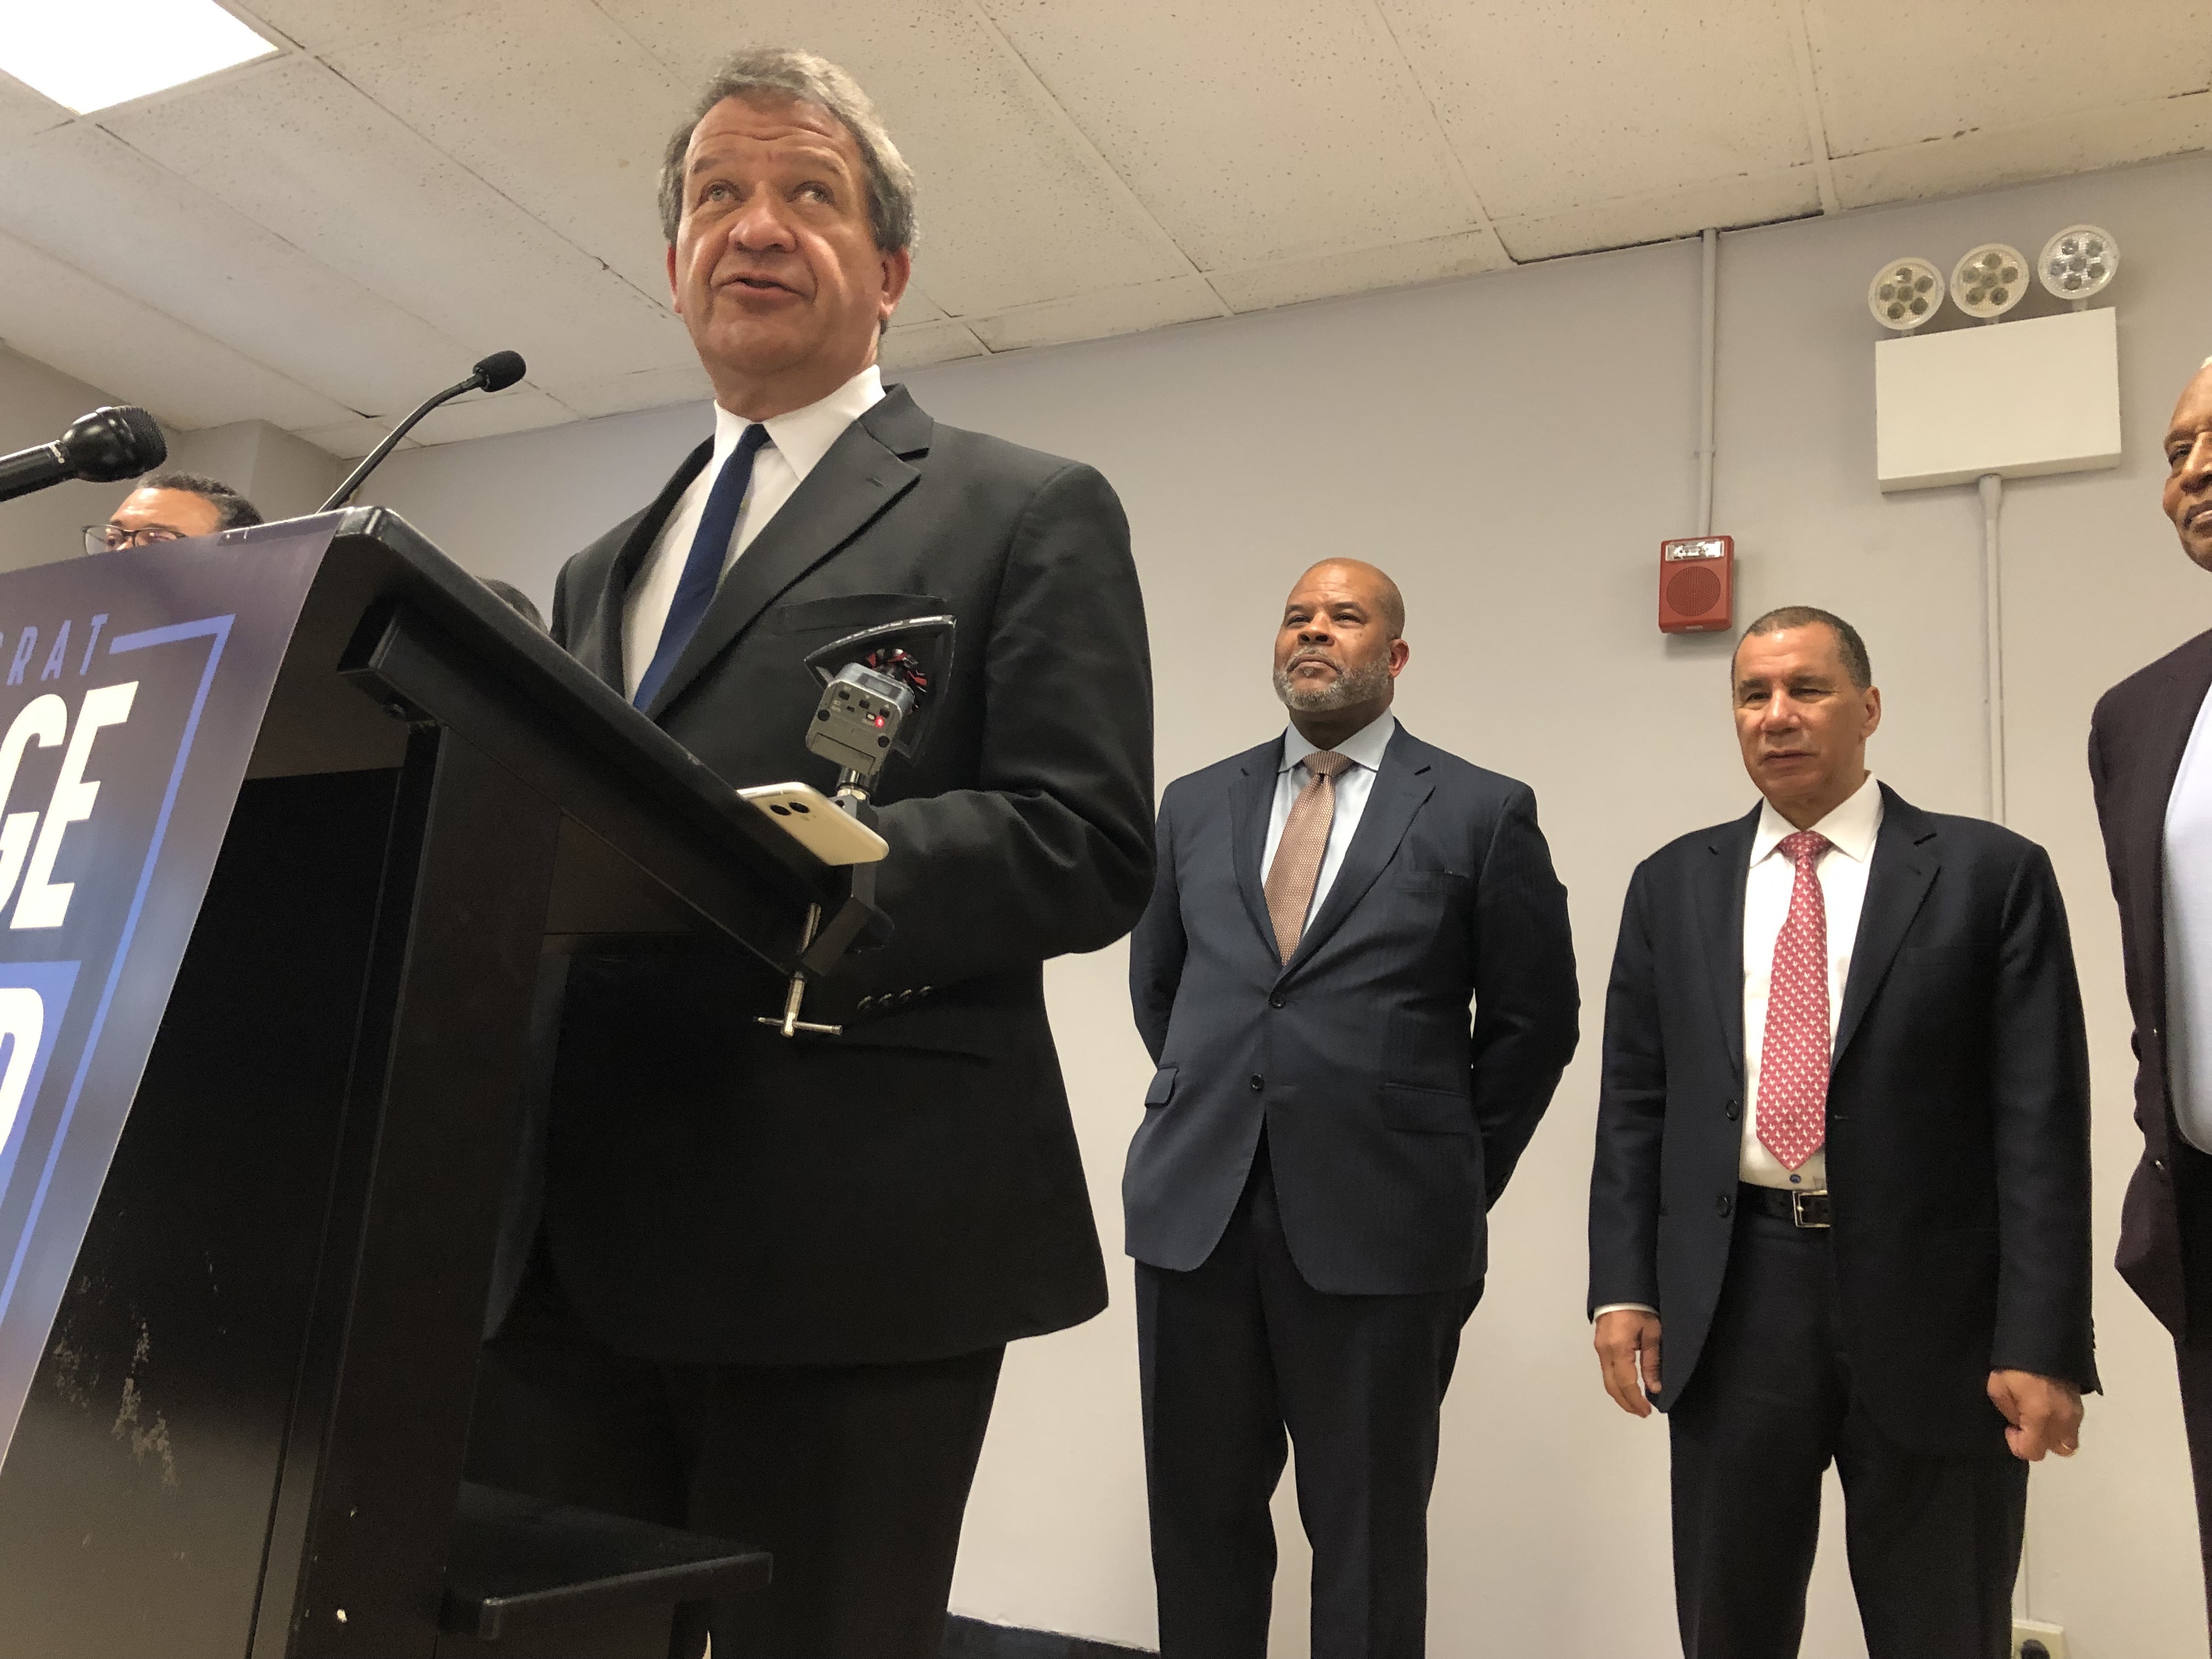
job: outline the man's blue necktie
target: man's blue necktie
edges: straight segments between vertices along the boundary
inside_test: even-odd
[[[716,592],[752,473],[755,454],[769,440],[765,426],[749,423],[713,484],[653,659],[639,681],[632,702],[636,708],[647,708],[662,687],[703,618]]]

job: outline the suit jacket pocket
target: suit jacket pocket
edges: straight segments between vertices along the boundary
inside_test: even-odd
[[[1464,1092],[1406,1085],[1383,1084],[1380,1090],[1382,1120],[1388,1127],[1409,1133],[1472,1136],[1476,1127],[1470,1099]]]
[[[1439,868],[1436,869],[1407,869],[1399,872],[1396,884],[1404,890],[1413,891],[1438,892],[1448,894],[1466,890],[1473,878],[1469,874]]]
[[[929,595],[899,593],[864,593],[833,596],[780,606],[769,613],[767,624],[770,631],[783,634],[817,633],[835,635],[913,616],[943,614],[950,609],[941,599]]]
[[[1177,1067],[1171,1065],[1158,1067],[1146,1091],[1143,1103],[1148,1109],[1165,1106],[1172,1097],[1177,1079]]]

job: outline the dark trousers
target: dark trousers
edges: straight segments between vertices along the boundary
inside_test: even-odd
[[[714,1659],[939,1659],[961,1522],[994,1398],[1003,1347],[924,1364],[821,1367],[654,1364],[616,1353],[580,1325],[540,1252],[497,1335],[483,1348],[470,1446],[468,1477],[485,1484],[731,1539],[773,1553],[771,1586],[712,1611]]]
[[[1481,1289],[1405,1296],[1335,1296],[1313,1291],[1298,1273],[1285,1243],[1263,1142],[1244,1192],[1221,1241],[1201,1267],[1185,1273],[1137,1265],[1139,1342],[1151,1529],[1163,1659],[1265,1659],[1277,1548],[1269,1503],[1293,1442],[1300,1516],[1313,1548],[1310,1650],[1315,1659],[1417,1659],[1424,1651],[1426,1601],[1426,1512],[1437,1454],[1439,1408],[1456,1358],[1460,1330]]]
[[[2208,1626],[2212,1627],[2212,1157],[2177,1139],[2172,1152],[2174,1187],[2180,1203],[2179,1220],[2189,1302],[2189,1337],[2177,1342],[2178,1368],[2186,1436],[2191,1455],[2208,1607]]]
[[[1899,1444],[1873,1419],[1853,1388],[1842,1343],[1829,1232],[1741,1210],[1715,1322],[1692,1379],[1670,1413],[1674,1557],[1679,1625],[1686,1659],[1791,1659],[1798,1652],[1818,1535],[1823,1471],[1833,1461],[1844,1489],[1848,1558],[1869,1659],[2002,1659],[2010,1653],[2010,1601],[2023,1535],[2027,1469],[1994,1437],[1990,1454],[1950,1457],[1922,1455]]]

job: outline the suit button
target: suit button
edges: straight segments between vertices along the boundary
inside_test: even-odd
[[[1738,1120],[1740,1115],[1740,1101],[1732,1098],[1726,1104],[1725,1112],[1727,1118],[1731,1121]]]
[[[2163,1173],[2166,1166],[2163,1160],[2154,1158],[2150,1161],[2152,1167],[2156,1172]]]
[[[1264,1079],[1261,1075],[1255,1073],[1251,1075],[1249,1080],[1249,1086],[1254,1091],[1261,1091],[1264,1086]]]
[[[1723,1218],[1727,1218],[1731,1214],[1733,1207],[1733,1196],[1724,1194],[1717,1197],[1716,1202],[1717,1213]]]
[[[1286,999],[1279,994],[1272,994],[1269,999],[1269,1006],[1273,1008],[1279,1010],[1286,1006]]]

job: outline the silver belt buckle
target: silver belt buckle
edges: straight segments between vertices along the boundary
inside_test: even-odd
[[[1832,1228],[1831,1195],[1828,1192],[1812,1193],[1792,1189],[1790,1194],[1791,1203],[1791,1218],[1795,1226],[1806,1230],[1822,1230]],[[1810,1221],[1807,1218],[1808,1200],[1816,1201],[1820,1209],[1831,1218]]]

